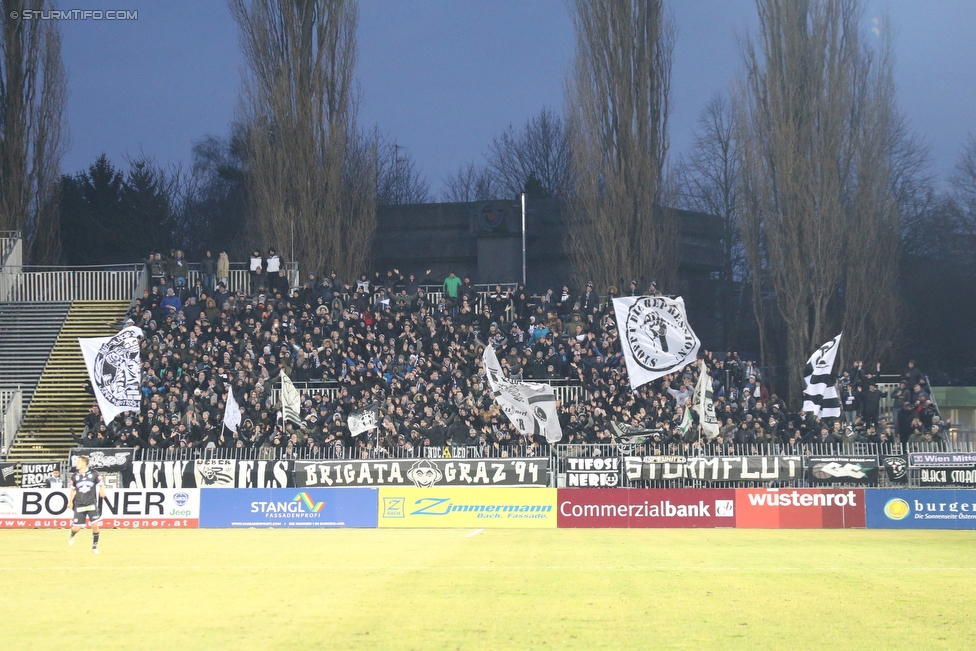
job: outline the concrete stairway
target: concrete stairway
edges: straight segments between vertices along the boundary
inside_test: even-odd
[[[9,460],[62,459],[74,444],[71,432],[81,433],[84,426],[84,419],[94,402],[92,395],[86,392],[84,386],[88,376],[77,339],[81,337],[101,337],[114,335],[119,329],[110,325],[125,317],[129,302],[117,301],[73,301],[23,419],[19,432],[9,453]]]
[[[38,302],[34,303],[0,303],[0,387],[9,388],[20,387],[23,392],[25,408],[28,405],[55,343],[70,306],[69,302]]]

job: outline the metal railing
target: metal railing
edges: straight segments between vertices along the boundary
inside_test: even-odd
[[[0,300],[18,302],[88,300],[127,300],[133,303],[150,284],[149,272],[144,264],[105,265],[99,266],[23,266],[18,256],[19,240],[15,240],[13,245],[4,243],[11,241],[0,238],[0,247],[12,248],[7,263],[3,266],[0,278]],[[243,263],[233,263],[228,280],[228,291],[250,293],[250,274]],[[187,284],[191,287],[201,275],[198,264],[188,265]],[[298,273],[298,264],[293,262],[285,265],[290,287]]]
[[[512,458],[545,457],[551,452],[546,446],[523,446],[517,445],[495,446],[462,446],[458,445],[378,448],[364,438],[363,446],[341,447],[330,445],[317,448],[263,445],[259,447],[141,449],[135,452],[134,461],[188,461],[199,459],[257,460],[315,460],[429,458]]]
[[[552,469],[559,487],[566,487],[566,474],[569,470],[568,459],[597,458],[620,459],[616,485],[620,487],[646,488],[771,487],[797,488],[802,487],[825,487],[821,482],[813,483],[808,480],[806,471],[807,457],[875,457],[878,462],[878,481],[872,484],[839,482],[829,483],[830,487],[938,488],[946,486],[922,486],[922,469],[910,467],[904,482],[896,483],[889,480],[881,460],[887,456],[900,456],[907,459],[908,454],[922,452],[972,452],[976,450],[971,442],[948,442],[935,444],[871,444],[867,443],[787,445],[744,445],[728,444],[715,448],[694,448],[686,444],[674,445],[645,444],[633,446],[625,446],[612,443],[592,444],[557,444],[553,452],[554,465]],[[626,458],[656,457],[662,461],[670,456],[675,469],[685,461],[707,457],[768,457],[772,456],[800,457],[798,477],[791,480],[773,480],[720,482],[696,480],[686,477],[653,480],[630,479],[624,470]]]
[[[20,233],[17,231],[0,231],[0,266],[5,265],[8,257],[20,243]],[[20,264],[19,260],[15,263]]]
[[[582,385],[563,385],[551,383],[544,380],[540,381],[536,380],[529,380],[535,382],[548,383],[552,385],[557,401],[562,404],[577,404],[587,398],[587,393]]]
[[[227,281],[227,290],[231,293],[242,292],[246,294],[251,294],[250,279],[250,273],[246,263],[235,262],[230,264],[229,275]],[[299,267],[297,262],[286,262],[284,265],[285,275],[290,288],[299,286]],[[200,269],[201,265],[197,263],[187,263],[187,269],[186,282],[188,287],[193,287],[198,279],[203,280],[203,275]],[[158,284],[158,278],[151,278],[151,283]]]
[[[441,302],[445,302],[446,307],[445,295],[441,290],[439,285],[433,286],[421,286],[420,289],[424,290],[425,297],[435,309]],[[472,308],[476,315],[482,312],[489,299],[490,291],[482,291],[475,292]],[[394,290],[393,294],[385,294],[375,293],[372,297],[372,305],[376,308],[381,307],[381,303],[388,299],[391,305],[397,303],[397,298],[400,294],[399,290]],[[511,322],[514,317],[513,305],[510,299],[504,311],[504,321]],[[349,294],[344,294],[344,300],[348,301]],[[461,304],[456,304],[453,308],[459,308]],[[432,287],[429,291],[426,287]]]
[[[307,397],[317,397],[324,401],[330,402],[336,400],[341,391],[341,387],[336,383],[323,384],[311,382],[309,383],[299,383],[294,383],[294,385],[302,397],[302,402]],[[281,386],[272,389],[272,396],[275,403],[280,402]]]
[[[8,265],[4,266],[4,280],[6,287],[0,288],[0,297],[16,302],[95,300],[129,301],[137,284],[142,264],[87,267],[57,267]]]
[[[329,402],[336,400],[340,394],[342,386],[337,382],[327,382],[323,383],[311,382],[303,383],[297,381],[294,385],[302,397],[303,403],[306,397],[317,397],[324,401]],[[557,400],[562,404],[576,404],[587,398],[587,394],[583,386],[578,384],[565,384],[564,381],[530,380],[536,382],[552,385]],[[272,391],[272,398],[275,403],[280,402],[280,386],[276,386]]]
[[[16,270],[22,263],[22,242],[19,233],[14,231],[3,231],[0,240],[0,301],[10,301],[10,294],[17,276]]]
[[[149,289],[149,271],[145,264],[141,268],[138,272],[138,276],[130,297],[129,308],[128,312],[131,313],[135,305],[136,300],[142,297],[144,291]]]
[[[20,387],[9,389],[0,389],[0,446],[0,456],[5,457],[9,451],[19,429],[23,415],[23,393]]]

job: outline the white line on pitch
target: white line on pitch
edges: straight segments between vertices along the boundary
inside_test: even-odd
[[[479,529],[467,534],[466,538],[467,537],[470,538],[475,536],[483,532],[485,530],[483,529]]]
[[[761,567],[687,566],[659,565],[655,566],[627,565],[612,566],[608,565],[592,566],[517,565],[509,566],[465,566],[367,565],[311,565],[277,566],[238,565],[230,566],[180,566],[112,566],[96,565],[87,567],[71,566],[27,567],[2,566],[0,571],[15,571],[128,570],[144,571],[173,570],[223,571],[230,570],[257,570],[294,571],[317,570],[340,571],[411,571],[451,569],[458,570],[525,571],[577,570],[582,571],[683,571],[724,572],[728,571],[743,572],[795,572],[799,573],[852,572],[852,567]],[[901,567],[900,572],[975,572],[976,567]],[[854,568],[857,572],[876,571],[871,568]]]

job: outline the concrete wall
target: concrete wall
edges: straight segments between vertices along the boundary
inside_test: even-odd
[[[521,210],[519,202],[513,201],[423,204],[381,207],[378,211],[378,227],[374,247],[374,267],[381,271],[395,267],[405,274],[420,273],[431,267],[434,279],[442,279],[451,269],[462,277],[469,275],[475,283],[520,281],[522,276],[521,261]],[[573,276],[567,250],[567,240],[574,223],[568,218],[565,203],[557,200],[529,201],[526,229],[527,286],[530,291],[542,291],[551,286],[556,289]],[[669,293],[701,292],[721,263],[721,222],[718,217],[685,211],[676,211],[681,227],[679,288],[662,288]]]

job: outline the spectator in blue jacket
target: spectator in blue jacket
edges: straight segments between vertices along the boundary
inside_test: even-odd
[[[160,304],[161,308],[173,314],[179,312],[182,308],[182,303],[179,297],[175,295],[173,288],[168,288],[166,295],[162,300]]]

